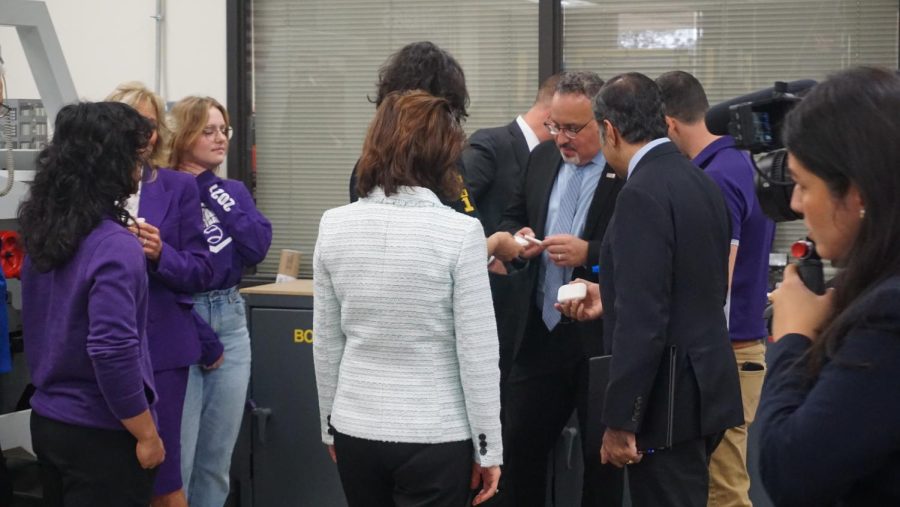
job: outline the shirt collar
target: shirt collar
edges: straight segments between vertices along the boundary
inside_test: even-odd
[[[523,134],[525,139],[528,146],[529,151],[532,151],[540,142],[537,136],[521,115],[516,117],[516,122]]]
[[[629,162],[627,174],[627,178],[630,178],[635,168],[642,158],[652,149],[657,146],[670,141],[669,137],[662,137],[649,142],[639,149],[631,159]]]
[[[397,192],[390,196],[386,196],[382,187],[376,185],[369,193],[365,200],[387,202],[393,202],[401,204],[414,204],[418,203],[425,204],[431,204],[443,206],[443,204],[436,194],[430,190],[424,187],[412,186],[404,186],[398,187]]]
[[[693,160],[694,164],[700,167],[704,166],[716,153],[724,149],[733,147],[736,145],[733,137],[729,135],[723,135],[705,147]]]

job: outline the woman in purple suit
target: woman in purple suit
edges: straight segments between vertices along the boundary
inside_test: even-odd
[[[212,277],[212,268],[202,226],[199,195],[193,178],[175,171],[159,168],[158,164],[164,156],[165,134],[163,103],[161,99],[138,83],[128,83],[119,87],[108,99],[128,103],[158,127],[148,146],[147,160],[137,192],[129,198],[129,209],[135,219],[131,227],[143,246],[149,278],[149,308],[147,330],[151,358],[160,401],[158,407],[160,432],[168,452],[168,457],[157,474],[152,505],[156,507],[187,507],[181,478],[181,419],[190,365],[200,362],[214,367],[222,355],[222,347],[201,347],[201,336],[215,338],[211,333],[199,333],[193,311],[193,294],[207,289]]]
[[[22,272],[23,326],[27,359],[36,390],[32,400],[31,439],[41,467],[45,506],[146,506],[151,497],[154,470],[166,456],[152,416],[156,394],[145,334],[148,286],[144,256],[139,241],[126,228],[128,215],[124,208],[125,199],[137,189],[141,153],[151,135],[151,125],[130,107],[115,103],[85,103],[63,107],[57,117],[53,141],[39,154],[37,172],[28,197],[21,205],[18,217],[28,255]]]

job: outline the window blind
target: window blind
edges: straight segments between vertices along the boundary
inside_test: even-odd
[[[754,0],[685,0],[645,1],[563,0],[563,58],[565,69],[591,69],[606,79],[623,72],[638,71],[654,78],[666,71],[678,69],[692,73],[701,81],[712,104],[770,86],[775,82],[809,78],[820,81],[832,72],[855,65],[870,64],[896,68],[898,60],[898,2],[894,0],[797,0],[766,1]],[[807,234],[801,220],[779,224],[773,251],[787,252],[791,243]]]
[[[254,0],[253,7],[254,100],[256,125],[257,175],[257,199],[259,208],[273,222],[274,238],[268,258],[258,267],[261,274],[276,272],[280,249],[289,248],[302,251],[301,277],[311,278],[311,260],[321,215],[325,210],[348,203],[348,178],[359,155],[367,127],[375,112],[367,96],[374,97],[378,69],[389,55],[411,41],[430,40],[454,55],[465,71],[471,102],[466,130],[505,124],[530,107],[537,89],[538,4],[521,0],[478,1],[410,0],[375,1],[355,0]]]

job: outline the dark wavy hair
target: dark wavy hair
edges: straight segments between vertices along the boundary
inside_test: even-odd
[[[57,114],[53,139],[37,157],[37,171],[28,196],[19,207],[18,218],[26,251],[36,269],[45,272],[66,263],[77,249],[81,241],[105,218],[111,218],[124,225],[129,217],[124,207],[127,198],[137,191],[136,172],[141,160],[141,151],[148,143],[152,130],[151,124],[129,105],[114,102],[68,104]]]
[[[602,87],[593,100],[593,107],[595,118],[603,132],[603,121],[607,120],[617,129],[628,143],[648,142],[668,135],[668,128],[664,118],[661,92],[656,83],[645,75],[633,71],[613,77]]]
[[[429,41],[422,41],[408,44],[390,56],[380,69],[376,86],[377,97],[369,100],[379,107],[389,93],[419,89],[446,100],[457,119],[462,122],[468,115],[469,96],[466,85],[465,76],[462,68],[455,58],[446,51]]]
[[[900,78],[894,72],[874,67],[857,67],[836,74],[814,87],[786,117],[783,128],[783,138],[786,148],[813,174],[824,180],[831,194],[837,199],[845,197],[852,184],[858,189],[865,207],[865,216],[849,252],[841,262],[843,268],[834,279],[834,309],[819,338],[814,341],[808,357],[811,372],[816,375],[841,346],[849,329],[858,322],[853,304],[881,281],[900,273],[900,146],[896,138],[900,128]]]
[[[366,197],[376,185],[382,187],[386,196],[395,194],[400,186],[418,186],[428,188],[440,197],[448,200],[458,198],[462,188],[457,163],[464,145],[465,135],[446,99],[435,97],[419,90],[408,92],[396,92],[387,95],[379,107],[367,133],[357,171],[359,196]]]

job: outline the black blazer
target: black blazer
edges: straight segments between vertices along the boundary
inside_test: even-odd
[[[604,347],[613,355],[602,420],[609,427],[636,433],[640,449],[662,447],[666,440],[667,424],[668,353],[675,347],[673,444],[697,437],[710,435],[743,422],[743,413],[737,373],[723,309],[726,300],[730,226],[727,208],[716,184],[677,150],[669,141],[646,152],[622,188],[602,249],[600,279],[605,325]]]
[[[514,121],[504,126],[478,130],[469,139],[469,146],[463,151],[461,171],[476,207],[479,211],[486,237],[496,232],[504,211],[515,188],[523,178],[530,154],[526,140],[518,123]]]
[[[555,142],[551,140],[540,144],[532,151],[524,178],[513,194],[498,229],[514,233],[523,227],[530,226],[538,238],[544,238],[550,194],[563,160]],[[574,268],[573,277],[596,281],[597,277],[592,271],[592,267],[598,263],[601,243],[614,209],[619,191],[623,183],[607,164],[604,169],[589,208],[581,238],[588,241],[588,265]],[[589,322],[564,324],[580,336],[586,357],[602,353],[603,320]],[[530,311],[538,311],[534,303],[534,297],[540,258],[536,258],[527,265],[527,285],[517,293],[520,299],[514,301],[518,308],[526,308]],[[517,339],[516,350],[521,342],[521,334]],[[528,316],[523,314],[522,319],[527,321]]]
[[[900,384],[897,380],[900,362],[900,277],[896,275],[877,284],[847,310],[852,325],[845,335],[843,342],[815,379],[810,378],[804,356],[811,344],[807,337],[795,334],[784,336],[770,348],[767,360],[769,365],[755,424],[760,436],[760,474],[765,488],[775,505],[803,507],[832,505],[849,506],[900,505],[900,440],[897,429],[900,425]]]

